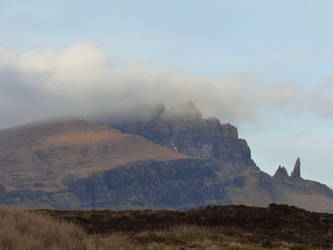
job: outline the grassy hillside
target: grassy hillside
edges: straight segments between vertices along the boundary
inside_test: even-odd
[[[61,189],[64,178],[69,175],[80,177],[85,177],[91,174],[117,166],[143,160],[173,160],[189,157],[173,151],[165,147],[153,143],[141,137],[122,133],[118,130],[106,127],[82,120],[64,120],[59,121],[40,123],[36,123],[13,128],[0,130],[0,183],[6,186],[6,190],[28,189],[32,190],[36,189],[48,191],[53,191]]]
[[[133,249],[144,249],[143,247],[137,246],[131,241],[127,235],[120,233],[118,233],[106,236],[99,236],[89,235],[80,227],[75,224],[57,221],[45,215],[28,212],[16,208],[2,207],[0,209],[0,249],[5,250],[89,250],[93,250],[97,249],[101,250],[120,249],[118,250]]]

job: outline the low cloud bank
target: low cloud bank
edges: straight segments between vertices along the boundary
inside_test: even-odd
[[[218,79],[203,77],[195,77],[170,68],[161,69],[151,65],[139,64],[131,64],[123,65],[108,55],[104,50],[94,43],[89,42],[76,45],[69,49],[61,52],[53,50],[45,51],[34,50],[22,53],[5,49],[0,49],[0,128],[10,126],[24,122],[58,116],[89,116],[104,113],[114,113],[126,110],[133,106],[142,108],[142,112],[136,115],[149,115],[149,105],[162,104],[168,107],[174,104],[192,100],[201,110],[204,116],[216,116],[225,121],[235,122],[254,121],[260,119],[262,112],[296,112],[309,110],[325,117],[333,117],[333,99],[331,94],[333,87],[333,78],[328,80],[312,89],[307,89],[300,84],[294,82],[274,84],[268,84],[256,74],[245,74],[241,73]]]

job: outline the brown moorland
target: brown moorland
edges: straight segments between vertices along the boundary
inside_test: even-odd
[[[108,235],[116,233],[125,233],[138,241],[147,242],[162,242],[186,247],[187,241],[185,235],[174,233],[175,228],[192,228],[198,235],[207,234],[202,240],[210,240],[220,246],[227,239],[238,243],[244,246],[271,247],[277,248],[290,246],[290,249],[333,248],[333,214],[310,212],[293,206],[272,204],[268,207],[264,208],[241,206],[209,206],[185,211],[151,210],[143,210],[113,211],[107,210],[73,211],[37,210],[37,213],[51,216],[57,220],[69,222],[80,225],[89,235]],[[206,248],[193,248],[197,250]]]
[[[240,206],[215,206],[189,210],[184,212],[176,211],[154,211],[150,210],[136,211],[55,211],[51,210],[25,211],[11,207],[0,207],[0,249],[13,250],[29,250],[44,249],[49,250],[72,249],[88,250],[97,249],[139,250],[148,249],[171,250],[198,249],[261,249],[265,248],[278,249],[332,249],[332,244],[333,215],[320,213],[313,213],[294,207],[273,204],[266,208],[260,208]]]
[[[63,181],[65,177],[71,175],[80,178],[121,165],[125,165],[133,162],[147,160],[159,160],[159,161],[180,159],[189,157],[171,150],[165,147],[153,143],[141,137],[123,133],[116,129],[109,128],[104,126],[78,119],[70,119],[66,120],[29,124],[13,128],[0,130],[0,182],[5,186],[8,191],[22,189],[53,191],[60,190],[63,186]]]

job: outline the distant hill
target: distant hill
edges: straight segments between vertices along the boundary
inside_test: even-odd
[[[303,179],[301,175],[301,159],[297,160],[290,176],[284,167],[279,167],[275,175],[271,176],[260,170],[251,157],[251,152],[246,140],[239,138],[237,128],[229,124],[221,124],[217,118],[204,119],[192,101],[184,104],[177,105],[169,110],[159,109],[154,114],[143,119],[123,119],[119,113],[116,118],[108,117],[92,122],[76,119],[69,119],[36,123],[0,130],[0,204],[33,208],[84,209],[90,208],[133,209],[151,208],[158,209],[187,209],[210,205],[240,204],[264,207],[271,203],[281,203],[294,205],[314,211],[333,212],[333,191],[325,185],[312,181]]]
[[[230,202],[224,191],[224,187],[212,169],[209,162],[176,152],[147,140],[142,137],[123,133],[118,130],[82,120],[74,119],[61,120],[36,123],[0,130],[0,203],[12,206],[19,206],[27,208],[44,208],[75,209],[96,208],[116,208],[120,209],[153,207],[158,208],[178,208],[182,209],[212,204],[229,204]]]
[[[0,130],[0,183],[5,186],[7,190],[16,190],[21,189],[55,191],[64,188],[63,182],[68,176],[72,176],[80,178],[121,165],[124,165],[138,161],[149,160],[173,160],[187,158],[189,157],[155,144],[141,137],[120,132],[119,130],[110,128],[83,120],[70,119],[48,122],[34,123],[13,128],[5,129]]]

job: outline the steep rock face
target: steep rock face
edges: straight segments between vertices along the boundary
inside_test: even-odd
[[[293,170],[291,174],[291,177],[294,178],[300,178],[301,176],[301,171],[300,169],[301,165],[300,158],[298,157],[295,163],[294,169]]]
[[[224,189],[224,183],[217,175],[214,169],[218,168],[219,164],[213,161],[197,159],[183,159],[185,160],[161,161],[147,161],[139,162],[126,166],[122,166],[98,173],[85,178],[78,178],[74,176],[69,176],[65,182],[66,187],[64,190],[53,192],[47,192],[39,190],[19,190],[7,192],[4,186],[0,186],[0,204],[30,208],[78,209],[97,208],[122,209],[139,208],[186,209],[209,205],[215,205],[232,204]]]
[[[212,169],[214,163],[203,160],[195,159],[186,159],[166,162],[159,162],[149,161],[137,163],[127,167],[116,168],[97,175],[69,183],[69,191],[73,193],[79,198],[82,208],[92,207],[105,208],[149,208],[158,208],[187,209],[206,205],[223,204],[231,204],[230,200],[225,192],[223,183]]]
[[[120,129],[123,132],[139,135],[158,144],[166,146],[175,151],[192,156],[230,161],[235,160],[249,161],[251,158],[251,153],[246,141],[243,139],[238,138],[237,128],[229,124],[221,124],[217,118],[202,119],[200,112],[191,101],[182,105],[177,105],[166,112],[161,113],[148,121],[112,122],[113,119],[103,124]]]

